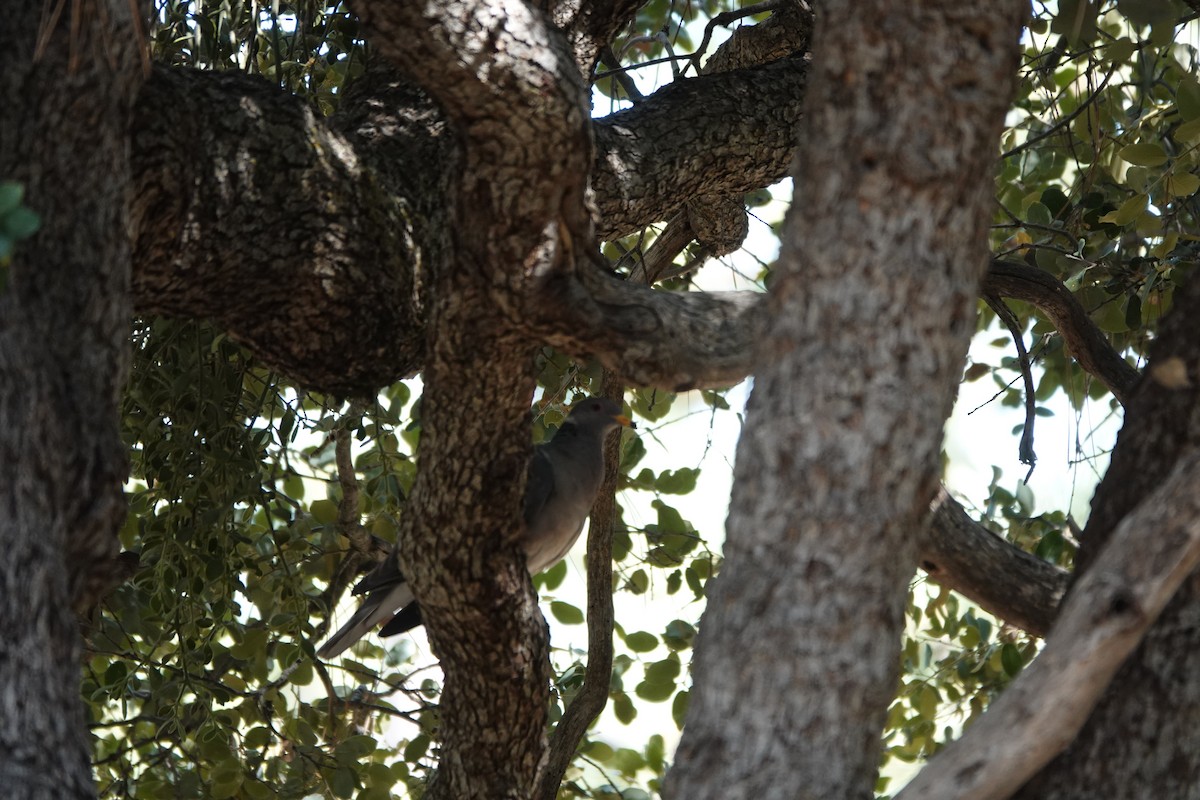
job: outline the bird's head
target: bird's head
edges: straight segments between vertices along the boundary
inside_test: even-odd
[[[588,397],[576,403],[572,408],[566,422],[576,426],[581,430],[597,430],[604,433],[619,426],[637,428],[628,416],[624,415],[622,405],[620,401],[602,397]]]

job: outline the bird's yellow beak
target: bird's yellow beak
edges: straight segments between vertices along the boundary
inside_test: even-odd
[[[614,420],[622,426],[636,429],[636,425],[628,416],[622,415],[618,415],[613,417]]]

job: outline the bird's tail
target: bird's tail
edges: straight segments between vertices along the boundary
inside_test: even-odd
[[[346,623],[325,642],[317,652],[318,656],[323,659],[333,658],[345,651],[377,625],[388,619],[399,610],[413,601],[412,593],[406,585],[399,585],[388,591],[378,591],[368,595],[363,604]]]

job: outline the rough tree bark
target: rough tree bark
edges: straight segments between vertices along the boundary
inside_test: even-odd
[[[821,5],[814,34],[813,72],[801,130],[794,202],[785,230],[785,249],[769,301],[769,320],[745,429],[740,440],[723,570],[710,594],[697,647],[691,708],[665,794],[674,798],[868,798],[874,784],[885,712],[894,694],[906,586],[916,565],[916,541],[936,488],[938,448],[973,326],[973,302],[987,266],[986,237],[995,146],[1012,85],[1023,3],[945,2],[923,4],[830,2]]]
[[[398,540],[400,561],[421,602],[429,637],[446,673],[440,719],[441,760],[426,798],[525,798],[535,786],[544,757],[550,675],[545,624],[511,532],[520,530],[519,509],[529,445],[529,408],[534,383],[532,346],[526,320],[537,318],[538,287],[575,266],[596,243],[584,194],[591,154],[587,91],[564,36],[524,3],[496,2],[360,3],[357,10],[382,55],[420,80],[454,127],[463,165],[451,183],[449,258],[431,266],[419,470]]]
[[[120,490],[127,473],[123,446],[117,435],[118,399],[126,370],[129,314],[129,245],[125,197],[129,175],[127,127],[142,68],[129,2],[118,0],[51,6],[36,0],[7,5],[0,31],[0,96],[8,101],[0,125],[0,178],[24,184],[27,204],[41,216],[44,225],[34,238],[19,244],[0,298],[0,462],[7,466],[0,490],[0,691],[0,783],[9,799],[94,797],[88,740],[79,690],[80,637],[72,606],[88,606],[116,566],[116,531],[125,514]]]

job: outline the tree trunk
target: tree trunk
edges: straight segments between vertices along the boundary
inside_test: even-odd
[[[82,798],[94,796],[89,745],[79,690],[81,642],[72,606],[88,606],[115,566],[116,531],[125,514],[120,490],[126,475],[124,449],[117,435],[117,401],[126,370],[129,317],[129,230],[125,204],[129,173],[127,128],[132,101],[142,75],[129,2],[78,2],[67,8],[26,0],[7,10],[0,34],[0,96],[6,106],[0,128],[0,180],[15,180],[25,186],[25,204],[41,216],[41,229],[33,238],[18,244],[0,300],[0,459],[11,479],[0,486],[0,610],[0,754],[0,783],[7,798]]]
[[[1109,798],[1200,798],[1200,738],[1194,721],[1200,717],[1200,679],[1191,654],[1200,651],[1200,585],[1194,575],[1183,586],[1137,650],[1118,673],[1074,742],[1015,796],[1032,799]],[[1108,470],[1093,499],[1092,512],[1083,535],[1079,569],[1086,570],[1119,522],[1163,481],[1182,460],[1195,455],[1200,444],[1200,340],[1193,323],[1200,311],[1200,281],[1194,280],[1176,295],[1175,305],[1152,348],[1147,374],[1135,389]],[[1157,528],[1145,531],[1147,537],[1162,534]]]
[[[672,798],[869,798],[880,756],[880,732],[896,686],[906,587],[916,565],[916,541],[937,486],[939,446],[973,328],[974,299],[987,265],[986,238],[996,145],[1016,64],[1023,3],[944,2],[917,6],[888,2],[822,4],[818,11],[811,84],[802,124],[794,204],[785,229],[784,253],[771,291],[769,328],[761,348],[748,421],[739,445],[723,570],[711,594],[698,644],[691,709],[665,795]]]

